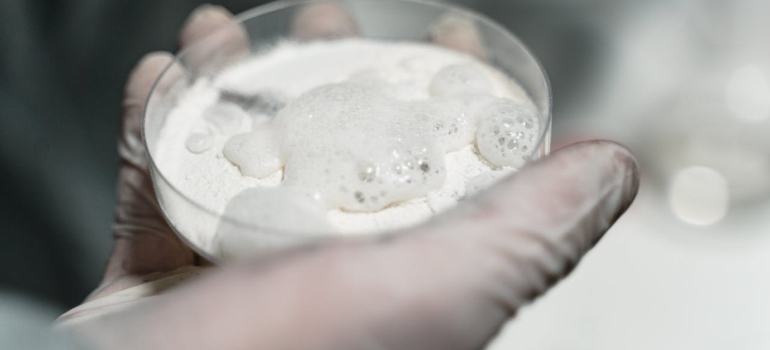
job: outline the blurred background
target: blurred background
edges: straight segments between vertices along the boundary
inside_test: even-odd
[[[628,144],[640,159],[644,178],[638,202],[567,280],[518,316],[492,348],[537,350],[584,349],[770,349],[770,126],[770,2],[759,0],[560,0],[465,0],[456,2],[491,16],[517,34],[538,55],[551,78],[554,96],[554,147],[589,138],[608,138]],[[20,329],[28,322],[48,323],[60,313],[78,304],[97,283],[110,250],[117,157],[115,147],[123,83],[134,63],[148,51],[176,49],[176,34],[189,12],[204,1],[32,0],[1,0],[0,9],[0,243],[0,324],[13,324]],[[216,2],[237,13],[265,2],[254,0],[228,0]]]

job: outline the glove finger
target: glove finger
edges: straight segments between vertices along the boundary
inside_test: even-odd
[[[333,3],[316,3],[307,5],[300,9],[293,19],[292,23],[291,32],[293,36],[302,40],[323,39],[330,39],[355,36],[359,34],[358,25],[346,10],[341,5]]]
[[[121,164],[117,188],[116,219],[113,228],[115,243],[104,276],[99,288],[90,295],[88,299],[95,299],[146,281],[142,275],[173,270],[194,263],[194,254],[174,234],[166,223],[154,193],[148,170],[148,160],[142,136],[142,120],[146,102],[154,83],[165,70],[170,75],[183,74],[183,70],[173,62],[173,57],[170,53],[160,52],[146,55],[137,65],[130,75],[126,86],[121,134],[118,145]],[[160,91],[167,90],[174,79],[165,79],[155,88]]]
[[[148,160],[142,136],[142,123],[146,103],[151,90],[159,76],[167,69],[178,72],[178,68],[169,67],[174,58],[169,52],[156,52],[145,55],[130,74],[124,91],[123,110],[121,124],[121,132],[118,147],[119,154],[122,161],[140,169],[146,170]]]
[[[487,50],[483,40],[474,22],[470,19],[453,14],[449,14],[442,17],[431,26],[430,33],[430,39],[434,44],[458,51],[468,53],[475,56],[480,59],[484,60],[487,56]]]
[[[216,72],[220,68],[249,54],[250,50],[250,41],[246,30],[233,16],[229,11],[220,6],[215,6],[206,4],[199,7],[190,15],[179,35],[180,49],[185,53],[182,59],[183,66],[196,75]]]

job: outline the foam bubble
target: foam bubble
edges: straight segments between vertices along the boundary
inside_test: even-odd
[[[224,156],[232,163],[238,167],[243,175],[258,178],[265,178],[281,169],[283,165],[278,146],[270,129],[269,128],[258,129],[250,133],[235,135],[225,144],[223,151]]]
[[[436,74],[430,84],[429,91],[434,96],[444,96],[468,93],[485,94],[491,92],[492,84],[485,74],[477,65],[470,63],[464,63],[450,66],[442,69]]]
[[[209,150],[213,147],[214,141],[213,137],[209,134],[203,133],[192,133],[188,138],[185,144],[187,149],[192,153],[196,154],[200,154],[205,152]]]
[[[393,97],[388,91],[378,84],[364,84],[352,81],[344,83],[329,85],[312,90],[295,100],[275,118],[276,129],[282,136],[281,148],[286,159],[284,183],[288,186],[311,188],[332,208],[340,208],[352,211],[377,211],[391,204],[421,196],[441,187],[445,176],[444,151],[432,138],[426,137],[431,123],[428,118],[413,118],[408,104]]]
[[[501,99],[486,109],[482,113],[478,128],[476,141],[478,149],[482,156],[493,165],[501,167],[512,167],[519,168],[529,161],[535,152],[541,128],[541,123],[538,113],[534,110],[517,104],[511,101]]]
[[[479,117],[486,107],[498,100],[490,95],[470,94],[463,94],[451,96],[434,98],[426,101],[415,103],[412,108],[417,118],[428,118],[430,125],[430,135],[447,151],[456,151],[472,143],[475,137]]]
[[[532,123],[516,104],[481,92],[488,90],[488,82],[482,72],[472,65],[456,65],[443,70],[433,79],[443,91],[441,96],[417,102],[400,99],[395,85],[379,79],[359,76],[342,83],[323,85],[309,91],[292,101],[271,120],[255,126],[254,133],[234,136],[225,147],[224,154],[244,175],[263,178],[279,170],[285,164],[283,186],[306,190],[328,208],[359,212],[374,212],[394,204],[424,196],[443,187],[446,177],[445,152],[460,150],[477,140],[481,153],[493,164],[499,166],[516,166],[525,161],[527,148],[534,149],[534,145],[528,146],[518,130]],[[497,138],[504,137],[507,143],[515,142],[517,146],[512,149],[496,147],[488,139],[490,134],[478,129],[479,124],[493,124],[498,127]]]

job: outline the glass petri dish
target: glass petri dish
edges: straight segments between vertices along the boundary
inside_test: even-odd
[[[295,27],[295,18],[300,14],[306,16],[314,14],[308,7],[323,4],[334,4],[343,7],[357,27],[356,36],[372,40],[423,42],[438,41],[432,35],[437,23],[450,18],[471,26],[483,47],[483,52],[479,52],[479,47],[448,44],[442,46],[472,54],[506,74],[520,85],[538,110],[542,129],[531,158],[535,160],[548,154],[550,150],[552,99],[550,85],[545,71],[533,54],[511,33],[502,26],[482,15],[466,9],[441,3],[417,0],[284,0],[257,7],[236,17],[235,21],[218,28],[177,55],[174,60],[155,83],[147,102],[143,124],[143,134],[156,195],[168,223],[180,238],[203,257],[215,263],[221,263],[272,250],[333,239],[365,239],[388,234],[384,232],[358,235],[318,234],[311,235],[265,227],[258,227],[228,216],[224,212],[195,201],[167,176],[167,171],[157,160],[161,132],[169,114],[178,104],[186,91],[202,77],[213,77],[222,71],[285,40],[338,40],[334,33],[327,33],[316,38],[310,38]],[[241,246],[249,252],[235,254],[224,248],[219,233],[224,230],[242,232],[239,241],[227,243],[230,247]]]

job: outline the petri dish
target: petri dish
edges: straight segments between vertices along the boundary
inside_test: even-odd
[[[471,26],[483,48],[445,43],[444,47],[471,54],[507,75],[521,86],[539,113],[541,129],[531,155],[532,161],[544,156],[550,152],[552,97],[546,72],[536,58],[518,38],[499,24],[482,15],[467,9],[442,3],[417,0],[286,0],[272,3],[250,10],[236,17],[234,21],[213,30],[202,39],[180,52],[155,83],[147,102],[143,123],[143,133],[155,192],[166,220],[180,238],[203,257],[215,263],[222,263],[273,250],[336,239],[341,240],[369,239],[393,233],[387,232],[346,235],[320,233],[311,235],[268,227],[260,227],[227,215],[225,211],[194,200],[173,181],[164,165],[158,162],[159,139],[170,112],[179,104],[185,93],[202,77],[213,77],[230,67],[286,40],[308,41],[319,40],[343,40],[346,36],[332,31],[315,37],[309,36],[295,26],[297,16],[313,16],[310,7],[328,4],[344,8],[356,27],[356,37],[384,41],[415,42],[427,43],[441,40],[433,35],[437,24],[450,18]],[[224,230],[240,232],[241,236],[235,245],[244,247],[247,252],[235,254],[224,248],[219,233]],[[350,23],[342,23],[339,27],[343,33]]]

